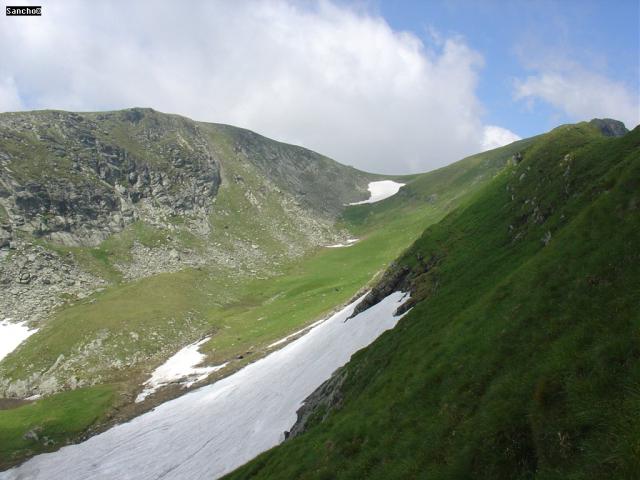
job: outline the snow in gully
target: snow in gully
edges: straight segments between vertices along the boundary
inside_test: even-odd
[[[405,184],[389,180],[384,180],[382,181],[370,182],[368,185],[368,189],[370,193],[369,199],[363,201],[347,204],[350,205],[358,205],[370,203],[375,203],[395,195]]]

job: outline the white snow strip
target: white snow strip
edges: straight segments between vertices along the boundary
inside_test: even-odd
[[[347,204],[350,205],[356,205],[379,202],[396,194],[404,184],[389,180],[385,180],[381,181],[371,182],[368,185],[368,189],[370,193],[370,198],[366,200]]]
[[[150,378],[143,384],[148,386],[138,395],[135,401],[137,403],[141,402],[148,396],[169,383],[180,383],[185,387],[189,387],[205,378],[210,374],[225,367],[227,363],[218,366],[200,367],[195,367],[204,360],[205,355],[199,352],[199,347],[211,338],[208,337],[185,347],[172,356],[163,364],[155,369]]]
[[[349,247],[358,242],[360,240],[358,239],[349,239],[345,241],[347,242],[345,243],[340,243],[332,245],[328,245],[325,247],[330,248],[338,248]]]
[[[128,479],[140,480],[218,478],[250,460],[260,453],[280,443],[296,419],[296,411],[307,397],[339,367],[345,364],[354,352],[368,345],[384,331],[394,327],[400,318],[392,315],[402,302],[402,292],[395,292],[378,304],[347,321],[359,299],[314,328],[307,334],[230,376],[165,403],[128,423],[118,425],[79,444],[66,446],[57,452],[39,455],[14,469],[0,473],[0,480],[35,479],[97,480]]]
[[[19,346],[23,341],[33,334],[37,332],[37,329],[30,329],[26,326],[26,322],[11,323],[11,318],[6,318],[0,322],[0,361]]]

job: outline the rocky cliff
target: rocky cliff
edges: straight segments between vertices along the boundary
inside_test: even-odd
[[[220,166],[196,123],[177,116],[161,115],[150,110],[134,109],[125,111],[100,114],[80,114],[64,112],[36,112],[0,115],[0,203],[6,215],[0,230],[0,246],[4,246],[22,232],[55,241],[65,245],[95,245],[137,219],[167,217],[171,215],[205,215],[220,183]]]

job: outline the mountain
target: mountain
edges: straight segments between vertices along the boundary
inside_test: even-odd
[[[297,256],[310,247],[340,238],[330,227],[344,204],[366,196],[367,182],[375,177],[341,165],[306,149],[275,142],[253,133],[228,126],[198,123],[182,117],[162,114],[149,109],[135,109],[118,112],[80,114],[54,111],[1,114],[0,119],[0,247],[13,251],[0,281],[13,295],[3,297],[0,306],[5,316],[35,321],[47,310],[60,304],[53,300],[61,295],[83,295],[116,278],[138,278],[180,268],[179,255],[188,256],[191,264],[201,264],[204,258],[214,258],[242,266],[258,262],[252,245],[270,244],[274,256]],[[244,228],[250,219],[234,219],[246,230],[234,235],[234,245],[215,249],[230,226],[220,216],[240,215],[255,208],[252,230]],[[95,248],[117,233],[126,246],[108,251]],[[202,253],[192,254],[193,247],[207,244]],[[122,258],[139,251],[139,261]],[[83,259],[66,257],[72,249]],[[224,202],[237,202],[232,210]],[[160,232],[173,232],[169,239]],[[140,251],[153,244],[153,249]]]
[[[428,226],[441,219],[493,178],[530,139],[474,156],[431,173],[400,177],[384,177],[357,171],[302,148],[279,143],[235,127],[202,123],[145,109],[101,113],[33,112],[0,115],[4,127],[0,144],[3,217],[2,227],[9,241],[0,250],[4,294],[0,296],[1,310],[39,330],[0,362],[0,467],[7,467],[42,451],[51,451],[129,419],[188,389],[184,382],[173,382],[139,402],[135,402],[154,369],[185,346],[198,342],[204,366],[226,366],[194,385],[213,382],[273,351],[272,345],[348,302],[386,269]],[[382,202],[348,207],[343,204],[366,199],[367,182],[390,178],[407,184],[395,195]],[[347,248],[326,248],[346,243],[347,238],[358,238]]]
[[[236,313],[247,295],[256,296],[259,287],[249,290],[247,284],[278,275],[323,245],[339,243],[349,235],[335,223],[345,204],[368,197],[367,184],[378,176],[346,167],[305,148],[283,144],[232,126],[201,123],[179,116],[138,108],[116,112],[84,113],[49,111],[0,114],[0,318],[23,322],[39,331],[0,363],[0,408],[24,404],[27,397],[45,396],[41,403],[79,410],[77,402],[92,401],[91,410],[116,412],[115,404],[130,404],[149,371],[183,346],[222,329],[216,318],[234,304]],[[33,427],[17,422],[18,431],[5,430],[6,437],[19,439],[27,449],[49,447],[22,437],[34,428],[46,431],[37,415]],[[245,341],[233,341],[225,357],[248,356],[254,338],[249,335]],[[64,438],[79,420],[83,430],[98,419],[90,413],[84,421],[70,414],[59,428]],[[290,324],[272,326],[269,334],[289,333]],[[227,329],[230,336],[245,329],[243,324]],[[7,460],[0,442],[0,465]],[[73,400],[56,399],[66,391]],[[20,408],[10,411],[19,416]]]
[[[2,204],[5,211],[11,213],[9,225],[19,232],[26,232],[67,245],[94,245],[139,219],[165,221],[172,216],[207,216],[222,181],[221,169],[226,158],[234,156],[259,171],[264,180],[281,189],[316,214],[335,215],[344,204],[366,195],[366,180],[373,177],[305,149],[272,141],[252,132],[224,125],[198,123],[179,116],[162,114],[149,109],[132,109],[127,111],[83,114],[53,111],[3,114],[0,118],[0,138],[2,142]],[[10,237],[5,228],[3,238]]]
[[[408,312],[394,329],[352,357],[351,361],[312,395],[302,409],[289,439],[225,478],[377,479],[444,478],[640,478],[640,361],[638,293],[640,285],[640,127],[624,135],[615,122],[597,121],[563,126],[529,141],[502,170],[441,220],[431,225],[390,267],[365,300],[362,309],[398,290],[411,292],[411,298],[399,310]]]

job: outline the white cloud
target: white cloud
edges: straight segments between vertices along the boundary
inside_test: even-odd
[[[640,97],[632,92],[624,84],[610,79],[600,74],[588,71],[580,67],[569,63],[565,68],[543,71],[515,82],[515,98],[531,102],[537,98],[547,102],[556,108],[562,111],[574,120],[588,120],[598,117],[608,117],[623,121],[628,128],[633,128],[640,123]]]
[[[428,46],[412,33],[393,31],[382,17],[324,1],[304,8],[289,1],[256,2],[194,1],[187,4],[166,1],[110,2],[44,2],[42,18],[0,17],[0,44],[12,46],[3,50],[0,78],[13,77],[21,96],[0,98],[0,110],[16,108],[15,98],[21,98],[26,108],[56,108],[72,110],[95,110],[145,106],[202,120],[229,123],[248,128],[280,140],[301,144],[359,168],[382,172],[427,171],[481,150],[485,132],[482,122],[482,107],[475,93],[482,57],[459,38],[442,38]]]
[[[484,127],[484,131],[482,143],[482,149],[483,151],[495,149],[521,139],[522,138],[510,130],[497,126],[489,125]]]
[[[0,112],[9,111],[17,111],[23,109],[24,107],[20,98],[15,82],[12,77],[8,76],[4,78],[0,77]]]

